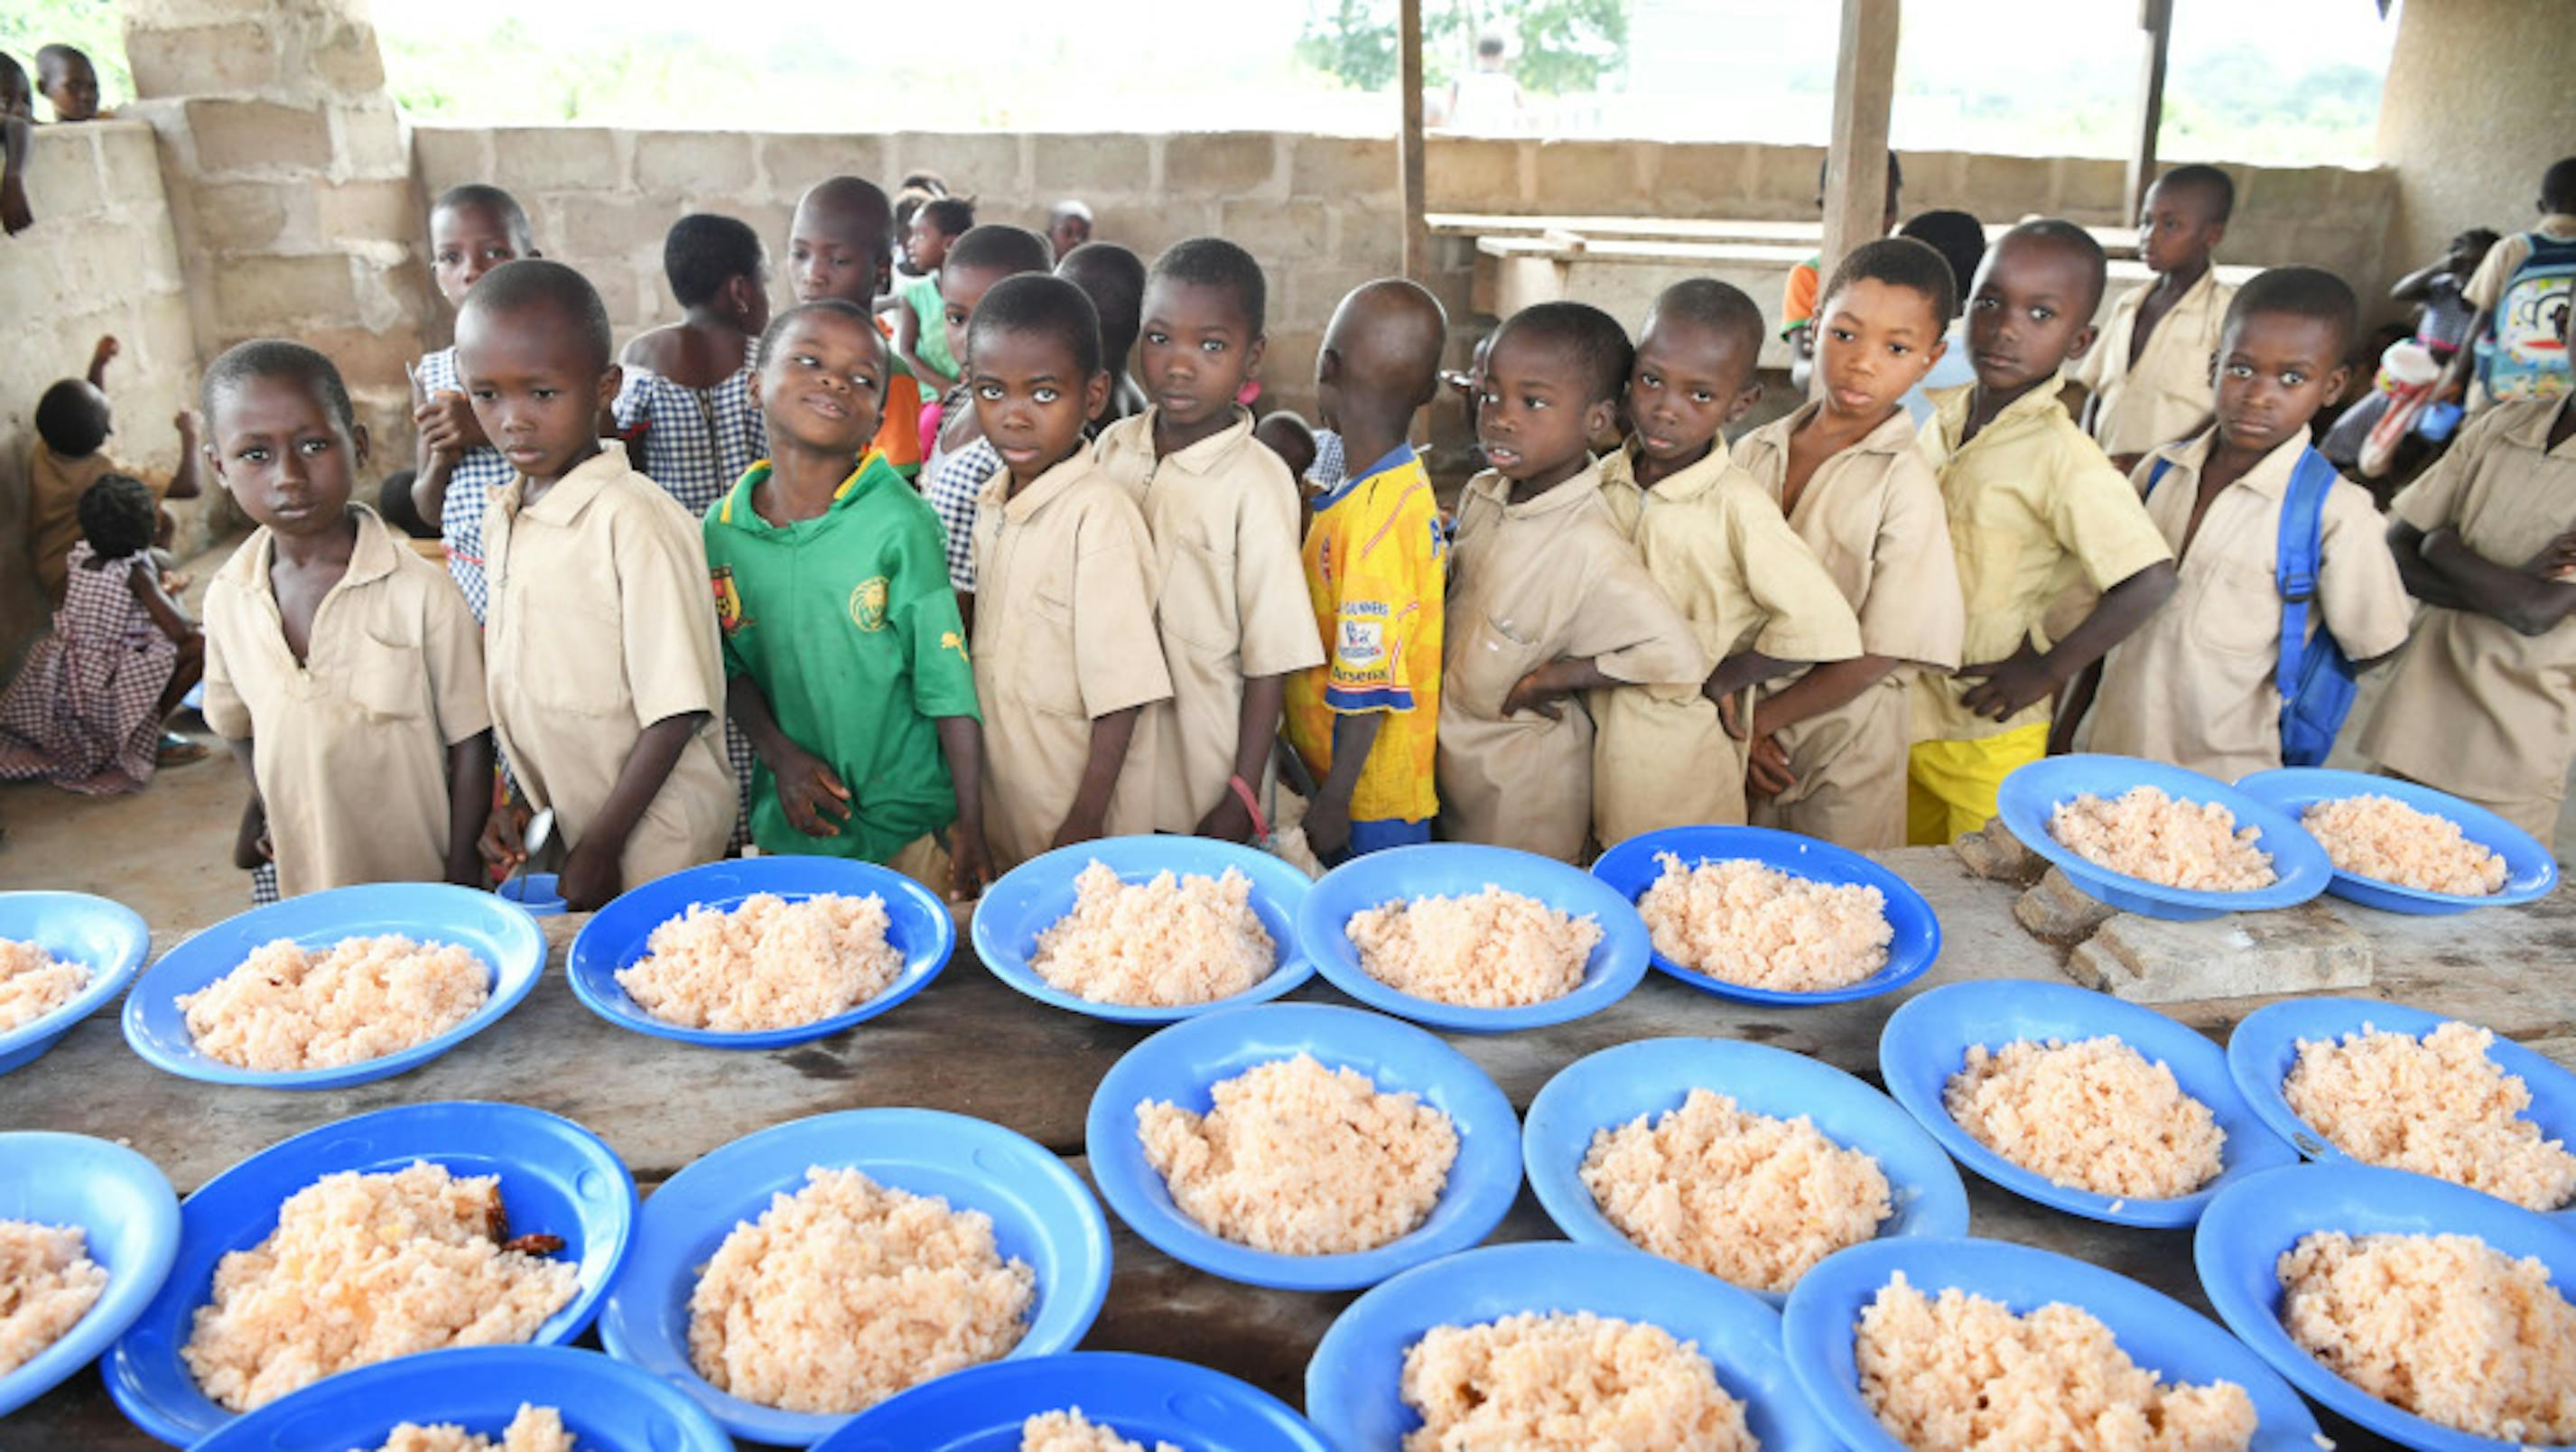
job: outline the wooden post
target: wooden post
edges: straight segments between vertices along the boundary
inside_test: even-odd
[[[1899,30],[1899,0],[1841,0],[1841,26],[1825,194],[1825,227],[1820,271],[1829,276],[1842,257],[1857,244],[1884,236],[1889,128]]]
[[[1429,278],[1429,245],[1425,173],[1423,33],[1421,0],[1401,0],[1399,29],[1401,118],[1398,152],[1400,186],[1404,211],[1401,251],[1402,273],[1407,278],[1427,285]]]
[[[2127,219],[2134,220],[2142,209],[2144,194],[2155,178],[2163,96],[2167,72],[2172,13],[2170,0],[2140,0],[2139,25],[2146,35],[2139,87],[2138,130],[2126,172]]]

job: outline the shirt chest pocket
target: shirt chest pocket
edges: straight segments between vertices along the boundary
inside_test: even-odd
[[[2217,562],[2193,592],[2191,632],[2194,643],[2212,651],[2235,655],[2270,655],[2277,651],[2281,618],[2280,597],[2270,565],[2231,559]]]
[[[517,659],[529,698],[545,710],[587,717],[621,717],[632,713],[631,699],[625,672],[625,625],[619,612],[583,603],[551,602],[557,615],[547,628],[528,632]]]
[[[1449,651],[1450,679],[1447,685],[1470,716],[1501,720],[1503,702],[1520,679],[1541,664],[1544,649],[1539,632],[1525,624],[1498,618],[1485,610],[1470,611],[1457,644]]]
[[[419,643],[393,639],[369,630],[348,674],[348,693],[352,701],[370,721],[418,720],[429,708],[427,669]]]
[[[1010,641],[1020,693],[1030,707],[1045,714],[1081,718],[1085,716],[1076,647],[1073,581],[1069,573],[1060,578],[1043,579],[1027,594],[1028,607]]]
[[[1172,550],[1158,596],[1157,617],[1160,630],[1169,639],[1205,657],[1230,658],[1239,648],[1240,633],[1234,585],[1236,562],[1230,541],[1220,543],[1183,537]]]

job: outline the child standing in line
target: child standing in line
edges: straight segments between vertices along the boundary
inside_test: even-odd
[[[2085,425],[2116,468],[2126,473],[2148,449],[2193,437],[2208,428],[2214,404],[2210,365],[2234,288],[2216,280],[2210,256],[2223,239],[2232,210],[2234,187],[2226,173],[2209,165],[2189,165],[2170,170],[2150,186],[2141,206],[2139,255],[2157,279],[2121,297],[2099,342],[2085,353],[2075,379],[2090,391]]]
[[[260,527],[208,585],[204,714],[250,772],[253,786],[234,859],[245,870],[274,865],[277,891],[289,896],[367,881],[432,881],[485,885],[475,847],[491,803],[492,747],[479,629],[447,572],[415,554],[351,495],[366,459],[366,440],[337,369],[319,353],[292,342],[263,339],[233,347],[209,368],[202,388],[215,478]]]
[[[979,496],[1002,462],[984,435],[979,410],[972,405],[972,387],[962,381],[943,403],[935,426],[933,455],[925,467],[927,484],[922,492],[945,529],[948,570],[965,619],[972,625],[976,582],[974,538]],[[964,359],[972,316],[983,295],[1006,277],[1047,271],[1050,259],[1044,239],[1024,228],[992,224],[972,229],[951,248],[939,279],[943,302],[942,324],[954,356]]]
[[[693,517],[701,517],[764,452],[760,411],[751,398],[751,351],[770,320],[766,255],[754,229],[731,217],[694,213],[675,222],[666,236],[663,266],[674,297],[684,310],[683,321],[646,331],[629,342],[622,355],[624,382],[613,409],[620,437],[646,473]]]
[[[1631,362],[1631,345],[1615,320],[1586,304],[1552,301],[1517,313],[1493,336],[1477,428],[1489,469],[1470,480],[1458,508],[1448,588],[1436,779],[1445,836],[1579,861],[1591,828],[1593,723],[1578,697],[1584,692],[1633,683],[1697,688],[1711,668],[1688,620],[1658,587],[1610,509],[1588,441],[1613,426]]]
[[[1825,385],[1820,398],[1746,436],[1735,448],[1738,461],[1778,502],[1791,527],[1813,551],[1857,615],[1859,655],[1813,668],[1757,701],[1748,727],[1752,824],[1798,832],[1862,852],[1905,845],[1909,684],[1918,670],[1951,671],[1959,665],[1965,613],[1939,484],[1915,443],[1915,426],[1902,402],[1942,357],[1959,292],[1948,260],[1923,242],[1897,237],[1858,246],[1839,266],[1819,305],[1817,366]]]
[[[1673,825],[1744,823],[1747,809],[1744,747],[1720,712],[1740,716],[1739,691],[1809,662],[1847,660],[1862,648],[1851,606],[1767,493],[1731,457],[1722,429],[1758,401],[1761,389],[1754,375],[1764,326],[1757,306],[1737,288],[1712,279],[1690,279],[1667,288],[1655,301],[1642,331],[1625,394],[1632,435],[1599,465],[1602,495],[1656,583],[1684,614],[1713,669],[1699,682],[1621,686],[1594,697],[1593,831],[1604,847]]]
[[[1046,235],[1056,257],[1062,258],[1093,240],[1094,214],[1088,204],[1076,199],[1065,199],[1051,207]]]
[[[915,211],[905,231],[903,245],[912,275],[901,281],[896,300],[896,353],[932,394],[943,392],[958,383],[958,367],[947,339],[939,274],[954,243],[975,225],[972,200],[942,196],[926,202]]]
[[[872,183],[853,176],[835,176],[813,186],[801,198],[791,221],[788,262],[798,303],[837,297],[873,314],[877,300],[889,287],[896,242],[891,206],[885,193]],[[922,396],[920,384],[898,358],[888,380],[882,421],[872,445],[908,482],[917,476],[924,456],[919,429]]]
[[[504,869],[525,861],[521,832],[531,807],[552,808],[563,856],[558,888],[573,911],[595,910],[625,889],[719,856],[736,815],[735,791],[718,742],[724,678],[699,528],[655,483],[629,466],[621,443],[599,440],[596,419],[619,389],[605,307],[589,283],[563,264],[528,259],[498,267],[469,294],[458,320],[458,365],[480,425],[515,471],[485,517],[484,552],[491,576],[488,688],[496,734],[526,801],[503,803],[485,836],[484,856]]]
[[[1161,651],[1154,649],[1153,543],[1130,492],[1103,476],[1081,432],[1110,385],[1100,359],[1097,317],[1081,290],[1053,276],[1018,276],[996,284],[975,307],[966,362],[983,431],[1001,461],[979,502],[974,543],[984,602],[974,621],[974,675],[984,722],[985,830],[998,871],[1053,847],[1149,829],[1155,776],[1145,761],[1130,769],[1130,747],[1142,709],[1172,693]]]
[[[1113,242],[1091,242],[1059,255],[1055,273],[1082,288],[1100,314],[1104,365],[1114,378],[1110,399],[1090,422],[1089,433],[1095,438],[1110,425],[1143,412],[1148,404],[1129,367],[1141,325],[1143,296],[1147,281],[1147,267],[1133,251]]]
[[[1156,402],[1145,413],[1108,428],[1096,447],[1102,474],[1135,492],[1154,542],[1157,627],[1172,687],[1169,701],[1149,708],[1139,728],[1139,757],[1156,772],[1154,826],[1159,830],[1256,843],[1267,834],[1285,678],[1324,663],[1298,556],[1300,492],[1283,463],[1253,437],[1253,417],[1234,399],[1258,370],[1265,343],[1266,283],[1258,263],[1238,245],[1212,237],[1177,243],[1157,260],[1144,294],[1141,369]]]
[[[426,354],[413,369],[413,403],[418,445],[412,493],[418,517],[439,529],[451,573],[478,622],[486,619],[487,595],[482,548],[482,521],[492,493],[510,480],[511,468],[485,436],[465,396],[458,373],[454,346]],[[518,258],[539,256],[526,214],[512,195],[496,187],[471,183],[450,189],[433,204],[429,219],[433,279],[450,308],[460,308],[470,289],[491,269]]]

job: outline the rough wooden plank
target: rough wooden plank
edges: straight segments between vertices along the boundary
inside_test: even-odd
[[[1827,277],[1853,248],[1887,234],[1885,202],[1889,160],[1889,137],[1899,33],[1899,0],[1843,0],[1824,195],[1824,227],[1820,268]]]

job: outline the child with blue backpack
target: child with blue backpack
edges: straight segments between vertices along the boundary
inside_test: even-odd
[[[2538,206],[2541,215],[2531,232],[2505,235],[2488,251],[2462,290],[2464,300],[2479,310],[2467,333],[2472,345],[2454,356],[2441,381],[2437,396],[2452,397],[2464,379],[2473,382],[2464,402],[2473,416],[2493,403],[2547,401],[2569,392],[2572,368],[2563,339],[2565,321],[2576,302],[2576,155],[2555,161],[2542,176]]]
[[[2391,656],[2407,640],[2412,608],[2369,493],[2345,480],[2310,445],[2310,420],[2348,379],[2344,356],[2357,329],[2357,300],[2345,282],[2316,268],[2266,270],[2239,289],[2224,318],[2217,357],[2215,423],[2196,437],[2150,450],[2133,475],[2151,518],[2178,559],[2178,588],[2166,604],[2104,658],[2091,728],[2091,749],[2166,761],[2227,781],[2261,769],[2322,763],[2351,704],[2354,672]],[[2070,715],[2084,710],[2082,685]]]

